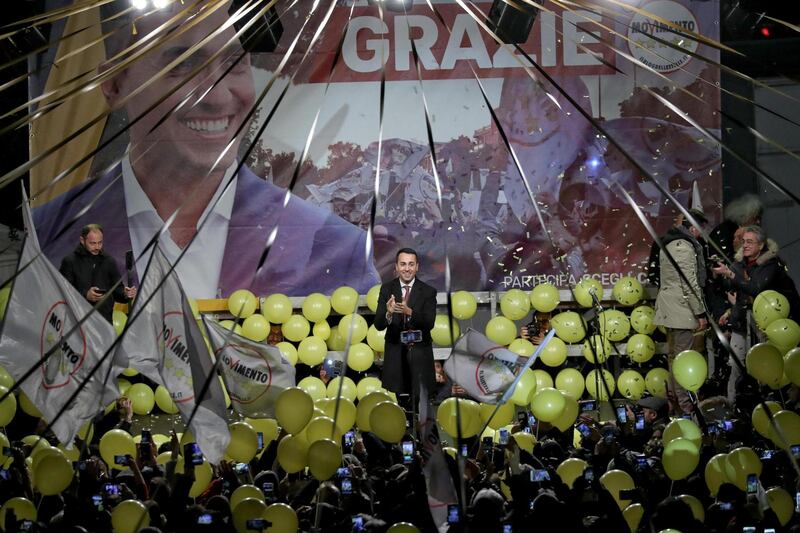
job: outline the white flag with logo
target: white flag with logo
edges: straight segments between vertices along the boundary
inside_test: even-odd
[[[295,369],[282,355],[279,348],[250,340],[234,333],[217,322],[203,317],[210,342],[234,409],[242,415],[257,418],[274,418],[274,406],[278,395],[287,388],[295,386]]]
[[[157,245],[153,252],[129,317],[129,323],[119,349],[119,359],[167,389],[205,456],[211,463],[218,463],[223,457],[230,439],[227,421],[224,393],[217,377],[205,341],[177,275]]]
[[[27,200],[24,194],[23,217],[27,233],[6,311],[0,341],[0,363],[19,383],[22,390],[42,414],[44,419],[52,423],[52,429],[61,443],[71,445],[79,428],[89,421],[106,405],[119,396],[115,376],[110,376],[111,355],[103,358],[111,347],[116,335],[113,328],[61,274],[40,250]],[[70,404],[59,417],[59,412],[66,404]],[[24,380],[25,374],[35,367],[34,371]]]
[[[444,364],[444,370],[451,380],[463,387],[472,398],[485,403],[497,403],[500,398],[516,379],[515,373],[518,369],[520,357],[506,348],[498,345],[480,333],[469,328],[456,342],[449,357]]]

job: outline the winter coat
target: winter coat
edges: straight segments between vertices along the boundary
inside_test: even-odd
[[[112,322],[114,301],[127,302],[124,293],[124,287],[115,260],[101,251],[99,255],[93,255],[86,251],[82,245],[78,245],[74,251],[63,258],[60,268],[61,273],[77,290],[85,298],[90,288],[95,287],[104,291],[109,291],[113,289],[113,297],[108,297],[99,305],[98,310],[107,321]]]
[[[665,247],[687,279],[688,285],[663,250],[660,253],[660,287],[656,301],[654,324],[676,329],[696,329],[699,325],[696,317],[702,317],[705,311],[705,307],[702,298],[702,289],[699,281],[703,276],[698,276],[699,265],[703,261],[698,261],[697,252],[698,248],[690,241],[694,238],[687,234],[684,238],[677,238],[670,240]]]

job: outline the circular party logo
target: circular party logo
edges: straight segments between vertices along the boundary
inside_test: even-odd
[[[656,0],[642,7],[643,13],[634,13],[628,31],[630,53],[637,59],[657,72],[666,73],[678,70],[691,60],[691,53],[696,52],[699,43],[685,34],[698,32],[697,20],[688,8],[677,2],[670,0]],[[665,21],[669,21],[673,26],[668,25]],[[678,32],[674,27],[680,28]]]
[[[75,328],[77,322],[66,301],[58,301],[53,304],[45,315],[41,330],[40,341],[40,357],[43,361],[41,367],[43,378],[43,388],[48,389],[58,388],[68,384],[71,378],[81,367],[86,355],[86,342],[84,333],[81,327]]]

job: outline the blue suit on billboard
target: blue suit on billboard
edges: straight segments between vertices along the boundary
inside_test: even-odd
[[[237,185],[217,291],[219,295],[226,296],[239,288],[248,288],[258,295],[278,293],[301,296],[314,292],[330,293],[342,285],[351,286],[362,294],[379,281],[372,259],[366,255],[367,233],[338,217],[293,195],[285,207],[286,191],[257,176],[246,166],[238,172]],[[104,251],[119,262],[127,250],[132,250],[120,164],[97,180],[88,181],[34,210],[34,220],[42,248],[48,257],[57,264],[73,249],[80,229],[84,224],[97,223],[104,227]],[[270,234],[277,227],[277,235],[262,268],[257,272],[258,265]],[[59,234],[64,226],[78,216],[72,227]],[[90,202],[95,202],[84,213],[80,213]]]

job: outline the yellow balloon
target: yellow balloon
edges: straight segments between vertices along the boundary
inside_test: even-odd
[[[786,526],[791,519],[795,511],[795,505],[794,498],[784,489],[777,486],[766,491],[767,500],[771,509],[773,510],[782,526]]]
[[[565,311],[554,316],[551,320],[551,325],[555,330],[557,336],[565,342],[570,343],[577,343],[585,337],[586,331],[582,317],[575,312],[571,311]]]
[[[279,342],[276,346],[280,351],[282,355],[292,366],[296,365],[298,358],[298,352],[296,347],[292,344],[288,342],[284,341],[283,342]]]
[[[59,449],[70,462],[74,462],[80,460],[80,450],[76,445],[69,449],[67,449],[63,444],[59,444],[57,448]],[[4,446],[8,446],[8,444],[3,444]]]
[[[750,447],[740,447],[728,453],[725,465],[725,471],[727,479],[742,490],[746,490],[746,480],[749,474],[753,474],[760,476],[763,466],[759,457]]]
[[[525,369],[521,378],[515,388],[511,397],[511,402],[516,405],[521,406],[527,406],[529,403],[536,389],[536,376],[531,369]]]
[[[701,501],[693,495],[684,494],[677,496],[677,498],[687,504],[690,508],[695,519],[701,522],[701,523],[705,521],[705,509]]]
[[[265,299],[262,308],[262,313],[270,323],[277,324],[284,324],[292,315],[293,307],[289,298],[282,294],[272,294]]]
[[[229,505],[231,509],[234,509],[240,502],[246,498],[252,498],[263,501],[265,500],[264,495],[260,489],[254,485],[248,484],[241,485],[234,490],[230,497],[230,501]]]
[[[245,498],[239,502],[237,506],[233,509],[233,523],[237,533],[256,533],[261,529],[250,528],[246,527],[249,520],[261,519],[266,509],[266,505],[261,499],[255,498]]]
[[[555,380],[555,387],[567,396],[569,396],[576,400],[580,399],[585,389],[585,383],[583,375],[576,369],[572,368],[565,368],[558,373]]]
[[[460,320],[467,320],[471,318],[475,315],[477,308],[477,302],[474,296],[470,293],[466,291],[458,291],[452,294],[451,300],[453,316]]]
[[[382,383],[380,379],[372,376],[368,376],[359,380],[357,387],[357,399],[360,400],[370,393],[382,389]]]
[[[385,341],[386,329],[382,330],[377,330],[374,325],[370,325],[367,334],[367,342],[370,347],[376,352],[383,352],[385,349]]]
[[[223,320],[218,323],[225,329],[232,330],[236,334],[241,335],[242,331],[241,326],[232,320]],[[139,372],[134,372],[131,376],[135,375]],[[125,372],[122,373],[125,374]],[[131,370],[133,369],[128,369]]]
[[[522,356],[526,357],[530,357],[534,353],[536,348],[530,341],[521,338],[517,338],[510,343],[508,347],[509,351]],[[539,358],[544,359],[544,354]]]
[[[564,409],[557,419],[552,422],[552,425],[556,427],[559,431],[564,432],[572,428],[579,414],[579,406],[577,400],[564,394],[565,405]]]
[[[0,366],[0,386],[2,386],[10,389],[14,385],[15,381],[13,378],[4,367]]]
[[[478,433],[481,429],[480,424],[476,424],[475,420],[480,421],[480,408],[476,402],[469,400],[459,399],[452,397],[443,401],[437,409],[437,420],[440,426],[451,436],[455,438],[459,436],[459,416],[460,420],[461,438],[468,438]],[[474,433],[470,431],[474,429]]]
[[[784,355],[784,373],[791,383],[800,386],[800,348],[793,348]]]
[[[568,351],[565,343],[559,337],[553,337],[544,348],[540,354],[540,358],[544,364],[550,367],[558,367],[564,364],[568,355]]]
[[[330,335],[326,341],[328,349],[334,351],[344,351],[346,344],[346,339],[342,337],[340,332],[338,326],[334,326],[330,328],[331,330]]]
[[[61,451],[54,448],[53,449],[59,453],[53,454],[49,454],[34,461],[33,472],[33,481],[38,491],[43,495],[52,495],[59,494],[69,486],[72,480],[74,471],[70,462]]]
[[[712,496],[716,496],[718,490],[721,484],[728,482],[726,471],[727,458],[727,454],[717,454],[707,462],[704,472],[704,478]]]
[[[323,481],[327,480],[333,476],[342,463],[342,451],[337,443],[328,438],[315,441],[310,445],[308,453],[308,459],[309,469],[312,475],[318,480]]]
[[[275,410],[277,423],[289,433],[295,434],[301,431],[308,423],[312,415],[314,407],[314,402],[311,396],[299,387],[292,387],[284,390],[277,396]]]
[[[331,296],[331,301],[333,309],[339,314],[344,315],[355,313],[358,305],[358,294],[356,290],[348,286],[344,286],[336,289]]]
[[[783,376],[784,366],[784,360],[779,349],[769,343],[760,343],[751,347],[746,356],[746,368],[748,373],[758,381],[774,389],[778,388]]]
[[[630,322],[633,329],[639,334],[650,335],[655,331],[656,327],[653,322],[655,311],[652,307],[644,305],[634,308],[630,315]]]
[[[264,519],[265,519],[273,524],[267,531],[270,533],[297,533],[299,522],[295,511],[289,505],[282,503],[274,503],[267,507],[263,514]]]
[[[301,362],[310,366],[315,366],[322,363],[328,351],[325,341],[318,337],[314,336],[309,336],[301,340],[297,350],[298,356]]]
[[[247,338],[256,342],[264,341],[268,336],[270,332],[270,324],[264,316],[259,314],[252,314],[243,321],[242,328],[242,335]]]
[[[537,369],[533,371],[536,381],[536,386],[537,390],[547,387],[554,387],[554,382],[552,378],[548,372],[542,369]]]
[[[338,376],[332,379],[328,384],[326,390],[326,396],[329,398],[336,398],[340,393],[339,391],[340,387],[340,381],[343,381],[341,388],[341,396],[351,401],[355,400],[357,396],[357,388],[354,382],[351,378]]]
[[[702,386],[706,379],[708,370],[706,360],[704,356],[698,352],[693,350],[685,350],[677,355],[674,360],[672,369],[676,382],[689,391],[695,392]]]
[[[404,411],[396,403],[384,401],[377,404],[372,410],[370,417],[370,425],[372,432],[382,440],[391,443],[397,443],[401,441],[406,432],[405,424],[406,420]]]
[[[530,304],[529,297],[521,289],[511,289],[501,296],[500,303],[500,308],[503,315],[512,320],[520,320],[526,316],[530,310]]]
[[[635,503],[627,506],[623,511],[623,516],[630,529],[631,533],[635,533],[638,531],[639,525],[644,514],[644,508],[641,504]]]
[[[360,343],[352,344],[348,352],[347,366],[357,372],[362,372],[367,370],[374,364],[374,353],[372,349],[369,345],[359,342]]]
[[[631,306],[636,304],[640,300],[644,293],[641,283],[635,278],[628,276],[626,276],[619,279],[614,285],[612,290],[612,294],[616,301],[625,306]]]
[[[530,300],[531,304],[536,311],[544,313],[548,313],[555,309],[560,304],[560,297],[558,289],[552,283],[544,283],[542,284],[536,285],[530,294]]]
[[[610,470],[601,476],[600,481],[601,485],[610,493],[619,506],[621,510],[626,508],[631,502],[631,500],[620,498],[620,491],[635,489],[635,485],[634,481],[628,473],[621,470]]]
[[[279,428],[276,419],[270,418],[254,418],[246,417],[244,421],[252,427],[258,433],[262,433],[264,446],[277,438],[279,433]]]
[[[787,318],[780,318],[773,321],[766,327],[765,332],[770,342],[778,347],[781,353],[785,353],[794,348],[800,343],[800,326],[794,320]]]
[[[516,325],[509,319],[503,316],[496,316],[488,321],[485,328],[485,333],[488,338],[499,345],[505,346],[511,343],[517,335]]]
[[[355,314],[349,314],[342,317],[338,325],[338,332],[347,343],[348,337],[351,345],[353,344],[362,342],[366,337],[368,330],[368,326],[366,320],[361,315]]]
[[[162,411],[168,414],[177,414],[179,409],[171,397],[168,390],[162,385],[158,385],[154,394],[155,402]]]
[[[667,369],[658,367],[650,370],[645,377],[645,384],[647,389],[651,395],[663,398],[667,398],[667,383],[669,379],[669,372]]]
[[[451,326],[448,326],[448,315],[438,314],[435,318],[433,329],[431,331],[431,336],[434,343],[440,346],[452,346],[456,339],[460,338],[460,327],[458,323],[454,318],[450,320]]]
[[[228,309],[233,316],[238,319],[246,318],[254,313],[258,303],[256,297],[251,291],[244,289],[240,289],[235,291],[229,296],[227,301]]]
[[[592,398],[604,401],[609,400],[609,392],[612,396],[615,391],[615,382],[612,374],[608,371],[604,369],[602,371],[602,382],[600,375],[596,370],[592,370],[587,373],[585,380],[585,386],[587,391]],[[607,388],[603,385],[603,381],[605,381]]]
[[[311,328],[309,322],[301,315],[291,315],[282,325],[282,332],[285,338],[294,342],[299,342],[308,336]]]
[[[370,288],[365,296],[365,301],[368,307],[373,313],[377,311],[378,301],[381,285],[377,284]]]
[[[609,341],[604,337],[600,335],[594,335],[590,338],[585,340],[582,350],[582,353],[588,362],[593,363],[597,362],[601,363],[606,361],[612,354],[612,347]]]
[[[554,388],[550,387],[545,387],[536,391],[531,401],[531,409],[536,418],[545,422],[552,422],[558,419],[564,410],[566,402],[561,392]]]
[[[592,295],[598,300],[603,300],[603,290],[602,285],[598,280],[588,277],[579,281],[574,288],[575,299],[580,306],[587,308],[594,306],[594,299]]]
[[[782,410],[774,415],[774,422],[775,426],[770,425],[769,433],[769,437],[775,445],[786,450],[795,445],[800,444],[800,415],[792,411]],[[776,433],[775,425],[780,431]]]
[[[15,415],[17,408],[17,402],[16,398],[13,394],[9,394],[9,389],[3,386],[0,386],[0,397],[6,396],[0,403],[0,426],[5,426],[9,424]]]
[[[323,320],[314,324],[311,331],[312,335],[320,338],[326,340],[330,337],[331,333],[331,328],[327,321]]]
[[[134,533],[150,525],[150,517],[146,507],[140,500],[124,500],[115,506],[111,514],[111,522],[114,533]]]
[[[279,442],[277,453],[278,460],[282,468],[288,473],[295,473],[301,471],[307,466],[308,456],[308,443],[301,437],[297,435],[287,435]]]
[[[533,455],[533,449],[536,443],[536,439],[534,435],[526,432],[517,432],[512,434],[512,438],[513,437],[517,445],[521,449]]]
[[[756,323],[761,330],[765,330],[770,323],[777,319],[788,317],[790,312],[790,305],[787,298],[778,292],[773,290],[766,290],[758,294],[755,298],[752,305],[753,313]]]
[[[334,420],[337,428],[342,434],[350,430],[356,422],[357,410],[355,404],[350,400],[346,398],[339,399],[338,413],[336,409],[337,398],[325,398],[315,402],[315,406],[322,410],[324,414]]]
[[[374,391],[364,396],[359,402],[357,406],[356,426],[362,431],[371,431],[370,419],[372,411],[377,404],[386,401],[391,401],[389,395],[382,391]]]
[[[617,342],[621,341],[627,337],[630,331],[631,326],[627,316],[619,310],[610,309],[600,313],[598,317],[601,335],[613,342]]]
[[[99,448],[101,456],[109,468],[122,470],[126,466],[116,464],[114,460],[116,455],[129,455],[135,458],[137,455],[135,443],[131,435],[126,431],[119,429],[112,429],[102,436],[99,444]]]
[[[323,415],[312,419],[305,430],[308,443],[312,444],[317,441],[324,439],[330,439],[336,442],[340,442],[342,434],[335,425],[334,420],[330,417]]]
[[[665,472],[670,479],[675,480],[685,479],[696,469],[699,463],[699,451],[697,446],[692,441],[679,437],[673,439],[665,445],[662,457],[662,462]]]
[[[4,527],[6,523],[6,514],[8,510],[12,509],[14,512],[18,521],[25,520],[36,521],[37,513],[36,508],[30,500],[22,497],[13,497],[5,502],[0,509],[0,525],[1,523]]]
[[[496,430],[511,423],[512,423],[515,412],[515,408],[514,404],[510,402],[506,402],[497,409],[497,405],[483,403],[479,404],[480,421],[484,424],[488,423],[488,427]],[[495,408],[498,411],[495,413]]]
[[[571,489],[576,479],[581,476],[588,465],[585,460],[578,458],[568,458],[560,463],[556,470],[557,473],[563,482]]]
[[[194,467],[195,476],[195,480],[189,490],[189,496],[195,498],[203,493],[207,489],[213,478],[213,471],[211,466],[206,460],[201,464]],[[180,457],[176,464],[176,473],[185,473],[185,462],[183,457]]]
[[[771,425],[763,403],[759,403],[752,411],[751,420],[754,428],[758,433],[764,437],[769,438]],[[766,402],[769,411],[773,416],[784,408],[778,402],[770,401]]]
[[[316,323],[324,321],[329,316],[331,309],[330,299],[326,295],[319,293],[312,293],[305,298],[302,305],[302,315],[310,322]]]
[[[115,331],[117,335],[121,335],[127,322],[127,315],[124,313],[115,309],[112,313],[112,323]]]
[[[229,425],[230,437],[230,441],[225,454],[237,462],[247,463],[254,457],[258,450],[257,437],[256,432],[252,426],[245,422],[235,422]]]
[[[637,333],[630,337],[626,345],[626,352],[633,362],[642,363],[649,361],[655,355],[655,343],[648,335]]]
[[[420,531],[417,527],[410,523],[406,522],[399,522],[392,525],[387,531],[387,533],[420,533]]]
[[[128,389],[127,396],[131,400],[133,412],[139,415],[146,415],[151,412],[155,404],[155,399],[153,390],[146,383],[135,383]]]
[[[665,447],[673,440],[677,438],[683,438],[691,442],[699,449],[701,445],[702,437],[702,433],[698,426],[691,420],[682,418],[678,418],[669,422],[664,429],[662,436],[662,442]]]
[[[634,401],[638,400],[643,396],[645,389],[645,380],[640,373],[634,370],[626,370],[619,374],[617,381],[617,388],[626,398]]]

